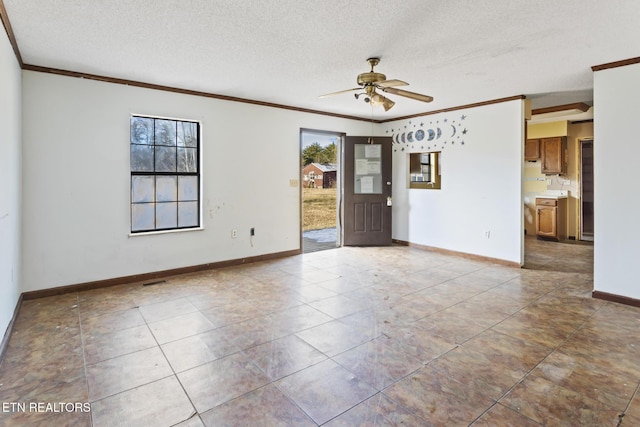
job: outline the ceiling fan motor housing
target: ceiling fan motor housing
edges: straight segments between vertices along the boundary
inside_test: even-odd
[[[386,75],[381,73],[373,72],[369,72],[365,73],[359,74],[357,79],[357,83],[362,86],[369,85],[373,83],[384,81],[386,80]]]

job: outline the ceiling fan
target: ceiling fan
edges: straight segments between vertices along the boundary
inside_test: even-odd
[[[364,101],[375,106],[382,105],[386,112],[395,105],[395,102],[386,97],[379,94],[376,89],[386,93],[402,96],[424,102],[429,102],[433,101],[433,97],[396,88],[398,86],[406,86],[409,84],[398,79],[387,80],[385,74],[374,72],[374,67],[379,64],[381,59],[374,57],[367,60],[371,66],[371,71],[359,74],[357,78],[357,83],[361,86],[355,88],[344,90],[319,96],[322,98],[355,91],[365,91],[354,94],[356,99],[363,95],[365,96]]]

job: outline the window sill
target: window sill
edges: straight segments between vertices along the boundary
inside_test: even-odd
[[[169,234],[185,232],[202,231],[204,230],[204,227],[200,226],[202,227],[192,228],[177,229],[167,230],[151,231],[145,232],[133,233],[129,232],[128,237],[148,236],[151,235]]]

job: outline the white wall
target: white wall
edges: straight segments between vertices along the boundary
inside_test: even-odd
[[[298,249],[300,239],[299,188],[290,186],[290,179],[299,179],[299,130],[306,128],[365,135],[371,130],[370,123],[160,91],[34,72],[24,71],[23,76],[24,216],[23,255],[24,291],[35,290]],[[129,117],[132,113],[202,121],[203,230],[130,237]],[[254,247],[250,246],[249,227],[255,227]],[[231,229],[238,229],[239,238],[231,239]]]
[[[0,127],[2,134],[0,138],[0,340],[1,340],[14,312],[20,292],[20,223],[21,211],[20,207],[21,175],[21,70],[5,32],[0,29]]]
[[[594,72],[594,158],[594,206],[595,210],[594,249],[594,290],[637,299],[640,299],[640,286],[634,274],[634,269],[640,257],[640,229],[639,225],[640,197],[637,175],[640,147],[637,122],[638,111],[637,102],[640,97],[640,64]]]
[[[522,186],[524,121],[522,100],[515,100],[502,103],[404,120],[384,124],[384,134],[393,135],[440,128],[442,132],[440,138],[434,137],[433,141],[418,141],[395,144],[393,171],[393,237],[402,241],[523,264],[523,217]],[[408,152],[441,151],[442,175],[442,190],[408,189]]]

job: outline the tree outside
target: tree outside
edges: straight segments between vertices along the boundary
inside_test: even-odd
[[[335,142],[334,142],[324,147],[317,142],[315,142],[304,148],[302,152],[303,166],[305,166],[311,163],[329,164],[333,164],[337,163],[337,147]]]

